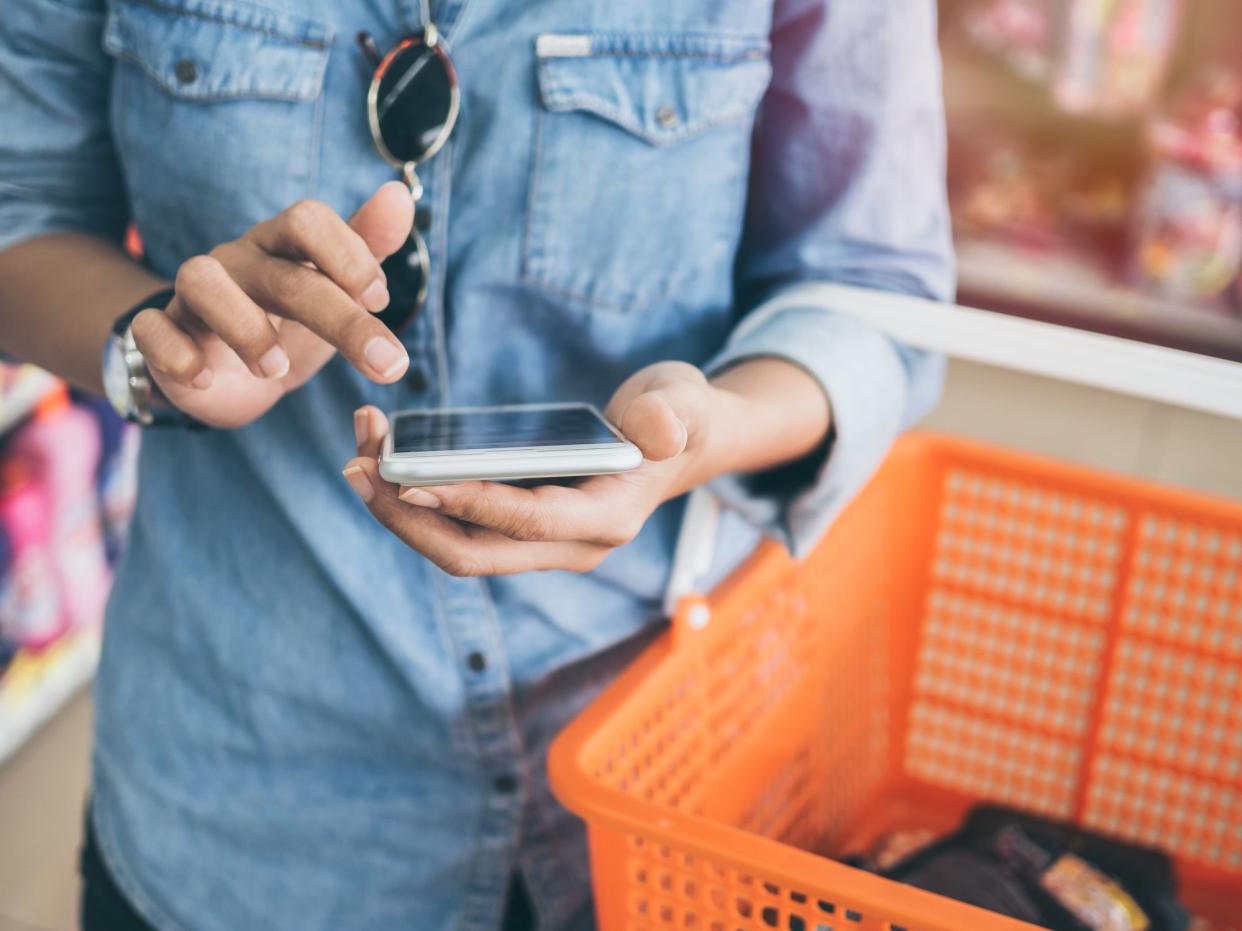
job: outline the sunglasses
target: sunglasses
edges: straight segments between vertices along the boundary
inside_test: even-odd
[[[382,263],[391,297],[389,307],[376,315],[395,332],[411,320],[426,299],[430,276],[430,258],[423,235],[430,226],[430,213],[419,206],[423,190],[416,168],[436,154],[451,136],[460,107],[460,91],[455,68],[435,25],[428,23],[424,30],[401,39],[391,51],[381,56],[371,36],[363,31],[356,36],[363,52],[375,66],[367,97],[368,121],[377,152],[390,164],[399,169],[415,204],[415,223],[404,246]]]

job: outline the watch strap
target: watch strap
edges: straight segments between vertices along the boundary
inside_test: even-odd
[[[112,328],[112,333],[119,337],[123,336],[138,314],[147,309],[165,310],[176,295],[174,287],[166,287],[150,295],[117,318],[114,322]]]

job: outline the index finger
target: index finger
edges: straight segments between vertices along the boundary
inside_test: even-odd
[[[360,235],[326,204],[312,200],[303,200],[294,204],[274,217],[255,226],[249,235],[264,252],[277,257],[309,262],[367,310],[373,312],[383,310],[389,302],[386,280],[378,259]]]
[[[545,485],[522,487],[496,482],[468,482],[430,487],[406,488],[400,498],[407,503],[435,509],[465,522],[496,531],[512,539],[526,541],[577,541],[612,547],[623,545],[636,535],[645,516],[626,483],[594,481],[583,487]]]

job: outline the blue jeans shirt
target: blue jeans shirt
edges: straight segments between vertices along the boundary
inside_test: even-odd
[[[133,540],[110,602],[97,696],[93,818],[104,855],[123,891],[153,924],[168,929],[493,929],[510,871],[523,870],[544,928],[590,925],[583,831],[547,792],[543,759],[550,738],[656,630],[681,504],[660,508],[637,539],[587,576],[556,572],[490,579],[451,578],[377,526],[339,475],[352,450],[352,410],[559,400],[603,402],[628,375],[654,360],[683,359],[713,369],[752,355],[783,356],[819,378],[833,404],[837,440],[814,480],[773,497],[731,477],[715,484],[727,507],[718,571],[736,562],[764,531],[804,552],[876,465],[894,436],[935,402],[942,361],[893,343],[824,300],[798,299],[804,283],[844,283],[947,299],[953,271],[943,186],[944,150],[933,0],[431,0],[462,79],[461,118],[450,144],[421,170],[430,211],[431,299],[404,336],[416,377],[377,387],[338,359],[250,427],[229,432],[150,431],[144,440]],[[301,198],[317,197],[347,215],[394,173],[373,150],[363,105],[370,72],[353,39],[364,28],[385,48],[420,25],[417,0],[6,0],[0,22],[0,246],[67,229],[117,237],[129,221],[141,231],[149,264],[162,275]]]

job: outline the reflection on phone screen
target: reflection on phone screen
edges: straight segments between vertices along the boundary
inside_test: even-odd
[[[580,407],[406,413],[396,417],[393,426],[393,453],[412,453],[451,450],[481,450],[590,445],[618,443],[617,438],[593,410]]]

